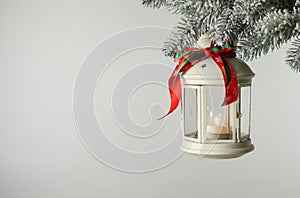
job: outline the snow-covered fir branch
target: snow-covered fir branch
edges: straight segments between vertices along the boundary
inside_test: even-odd
[[[287,63],[294,71],[299,72],[300,72],[300,66],[299,68],[300,62],[300,38],[296,38],[292,43],[292,47],[287,51],[287,55],[286,60]]]
[[[281,47],[281,45],[294,39],[293,46],[287,53],[287,62],[293,70],[300,72],[300,62],[298,54],[300,54],[300,43],[299,39],[300,29],[300,0],[205,0],[142,0],[142,4],[147,7],[156,8],[165,7],[172,13],[184,16],[173,30],[170,38],[164,44],[164,51],[167,56],[172,56],[176,51],[195,46],[197,41],[202,34],[209,32],[213,40],[220,43],[226,40],[232,41],[237,39],[239,42],[237,48],[238,56],[247,60],[257,58],[274,50]]]
[[[289,41],[293,38],[298,37],[300,32],[300,8],[295,8],[291,13],[287,9],[283,10],[274,10],[273,12],[269,13],[263,18],[259,20],[256,24],[255,28],[252,33],[249,37],[243,37],[239,38],[239,44],[238,48],[240,56],[247,60],[251,60],[259,57],[264,54],[264,55],[277,48],[279,48],[285,43]]]
[[[142,5],[146,6],[147,7],[156,8],[160,8],[161,6],[165,6],[167,2],[167,0],[142,0]]]

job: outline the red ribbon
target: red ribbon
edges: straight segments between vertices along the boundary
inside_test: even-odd
[[[230,47],[223,49],[216,50],[215,51],[216,47],[209,47],[204,49],[200,49],[194,48],[185,50],[183,56],[179,58],[173,59],[178,63],[171,76],[168,82],[170,95],[171,103],[168,113],[164,116],[159,119],[161,119],[167,116],[173,112],[177,108],[182,96],[182,89],[180,79],[180,74],[187,71],[196,64],[203,60],[208,58],[212,58],[218,66],[222,73],[225,85],[226,92],[225,93],[225,97],[222,106],[228,105],[232,103],[238,99],[238,82],[233,68],[231,65],[225,58],[236,58],[236,53],[234,52],[234,48]]]

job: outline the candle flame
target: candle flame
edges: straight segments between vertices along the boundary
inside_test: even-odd
[[[218,114],[214,116],[214,115],[213,111],[210,111],[209,116],[209,123],[213,125],[218,125],[216,126],[220,125],[222,119],[222,115],[223,114],[219,113]]]

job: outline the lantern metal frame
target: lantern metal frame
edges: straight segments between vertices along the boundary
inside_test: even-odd
[[[200,157],[215,158],[232,158],[239,157],[255,149],[251,141],[250,135],[251,123],[251,91],[252,79],[255,75],[246,63],[236,58],[231,58],[226,60],[228,60],[234,69],[238,80],[240,93],[237,101],[229,105],[225,106],[226,110],[226,120],[227,124],[230,128],[231,135],[230,138],[223,138],[207,139],[208,132],[207,131],[207,103],[206,98],[207,90],[213,87],[224,87],[224,81],[221,72],[215,62],[211,59],[207,59],[197,64],[181,76],[183,80],[183,90],[181,108],[182,111],[181,122],[183,137],[183,142],[181,149],[186,152]],[[196,132],[192,135],[187,136],[185,128],[186,121],[185,114],[185,102],[186,104],[185,92],[189,89],[195,90],[196,104]],[[249,112],[248,119],[248,133],[242,135],[241,126],[241,120],[242,116],[241,109],[243,105],[247,107]],[[240,91],[245,88],[249,88],[248,104],[243,104],[241,100],[243,96]]]

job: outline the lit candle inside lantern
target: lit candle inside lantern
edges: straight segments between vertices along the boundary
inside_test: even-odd
[[[230,132],[229,127],[225,125],[220,125],[222,117],[222,114],[220,113],[214,116],[213,112],[211,111],[209,115],[209,125],[207,127],[207,131],[208,133],[217,134],[229,134]]]

